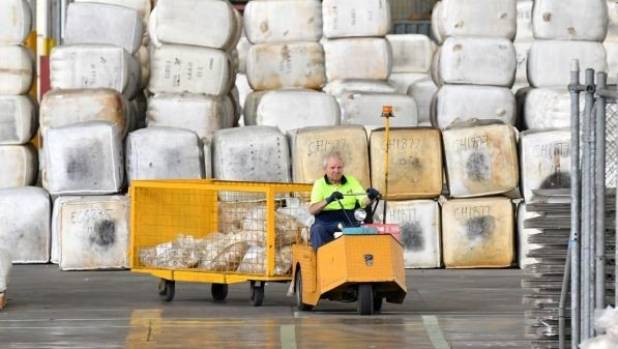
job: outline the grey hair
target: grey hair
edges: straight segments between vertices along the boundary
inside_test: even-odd
[[[345,163],[342,156],[340,152],[336,151],[333,151],[326,154],[323,159],[323,168],[326,169],[329,160],[334,159],[341,161],[344,165]]]

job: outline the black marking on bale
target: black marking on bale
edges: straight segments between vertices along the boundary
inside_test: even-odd
[[[471,218],[466,221],[466,231],[468,239],[471,240],[479,239],[484,240],[488,238],[495,229],[495,217],[489,216],[480,216]]]
[[[116,241],[116,225],[115,221],[108,219],[104,219],[95,223],[94,229],[89,238],[90,243],[101,247],[108,248],[113,245]]]
[[[401,225],[402,241],[404,245],[406,250],[413,251],[422,251],[425,247],[425,238],[423,234],[423,230],[421,225],[417,220],[412,222],[408,222]]]
[[[490,177],[490,160],[487,154],[481,152],[475,151],[468,158],[465,165],[466,173],[469,178],[474,181],[479,182],[488,180]]]

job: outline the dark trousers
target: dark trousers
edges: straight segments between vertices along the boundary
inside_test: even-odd
[[[315,223],[311,226],[310,233],[310,239],[312,247],[316,250],[321,246],[333,240],[334,238],[334,233],[340,230],[338,226],[340,224],[345,227],[351,226],[347,217],[353,220],[354,218],[353,210],[337,210],[335,211],[324,211],[317,215],[316,216]]]

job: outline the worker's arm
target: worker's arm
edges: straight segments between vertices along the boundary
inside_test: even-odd
[[[324,208],[332,202],[334,201],[343,199],[343,194],[337,191],[336,191],[331,194],[331,195],[327,197],[323,200],[316,202],[310,205],[309,210],[309,211],[312,215],[316,215],[321,212]]]

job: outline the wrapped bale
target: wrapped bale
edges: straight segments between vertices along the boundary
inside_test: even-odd
[[[516,120],[516,99],[510,89],[505,87],[462,85],[443,85],[435,96],[435,102],[432,110],[432,124],[436,127],[444,129],[456,123],[460,122],[469,121],[473,119],[484,120],[494,120],[513,125]]]
[[[532,20],[534,36],[536,39],[551,40],[571,40],[594,41],[602,42],[606,36],[608,28],[608,13],[607,0],[535,0]]]
[[[32,138],[37,128],[37,123],[36,110],[34,104],[31,99],[27,96],[0,95],[0,145],[15,145],[28,143]]]
[[[325,37],[330,38],[357,37],[374,37],[384,36],[390,31],[391,21],[390,4],[385,0],[363,0],[351,1],[325,0],[322,3],[323,27],[323,33]]]
[[[523,114],[525,123],[527,128],[533,130],[542,130],[556,128],[570,127],[571,111],[571,99],[569,91],[565,88],[534,88],[526,91],[521,97],[524,101]],[[584,102],[582,97],[582,106]]]
[[[431,126],[431,104],[434,94],[439,90],[431,78],[427,78],[422,80],[412,83],[406,92],[410,96],[415,100],[417,107],[417,117],[419,126]]]
[[[43,98],[40,109],[40,131],[44,138],[48,128],[65,126],[83,122],[96,121],[102,121],[111,123],[119,133],[120,138],[124,138],[129,129],[129,105],[127,100],[118,92],[112,89],[84,89],[62,90],[58,89],[49,91]]]
[[[435,45],[428,36],[420,34],[402,34],[397,35],[387,35],[386,37],[392,49],[393,64],[392,73],[429,73],[431,66],[434,52],[436,48]]]
[[[7,1],[3,1],[3,10],[0,14],[0,23],[3,23],[0,27],[0,46],[18,45],[25,41],[32,28],[32,12],[27,0],[9,0]]]
[[[248,40],[254,44],[278,42],[305,41],[313,41],[317,42],[322,36],[322,4],[317,0],[277,0],[273,1],[252,1],[247,4],[244,11],[244,27]]]
[[[113,125],[105,122],[90,122],[49,129],[46,133],[45,153],[46,179],[48,192],[53,195],[98,195],[116,193],[121,190],[124,178],[123,153],[122,140],[118,137],[118,132]]]
[[[340,113],[339,106],[336,100],[333,96],[321,92],[305,90],[282,90],[268,92],[261,98],[257,112],[257,118],[256,123],[259,125],[278,127],[284,133],[293,129],[302,128],[312,126],[334,126],[340,124]]]
[[[48,263],[50,259],[50,233],[51,205],[49,195],[45,190],[35,187],[22,187],[10,189],[0,189],[0,246],[12,249],[12,263]]]
[[[339,152],[345,161],[345,173],[353,174],[365,188],[370,186],[370,177],[367,133],[363,127],[354,125],[347,126],[325,127],[311,127],[298,130],[291,137],[294,182],[311,183],[324,175],[323,160],[326,155],[335,151]]]
[[[144,22],[147,22],[150,15],[152,5],[150,0],[74,0],[74,2],[81,2],[98,3],[112,5],[122,6],[127,7],[133,9],[137,11],[139,16],[143,19]]]
[[[55,200],[52,218],[52,260],[58,263],[61,270],[85,270],[108,269],[128,268],[129,223],[129,199],[125,196],[89,196],[84,197],[60,197]]]
[[[443,253],[444,263],[447,268],[502,268],[511,266],[514,258],[514,234],[513,230],[514,224],[512,203],[508,198],[500,197],[453,200],[448,201],[443,205],[442,222]]]
[[[31,185],[35,180],[38,167],[37,164],[37,157],[34,149],[29,145],[4,145],[0,147],[0,188],[6,188],[21,187]]]
[[[247,76],[250,86],[255,90],[268,90],[284,88],[297,88],[320,89],[326,82],[324,59],[324,52],[320,43],[310,42],[294,42],[292,43],[260,44],[251,47],[248,53],[246,65]]]
[[[382,116],[382,109],[384,105],[390,105],[393,109],[393,113],[396,117],[391,120],[392,127],[410,127],[417,126],[418,115],[417,114],[417,106],[413,98],[407,95],[379,93],[351,93],[343,93],[338,99],[341,109],[341,124],[355,124],[370,127],[381,127],[384,123]]]
[[[417,129],[394,129],[390,131],[389,152],[389,160],[388,195],[385,191],[384,163],[385,151],[384,143],[385,139],[385,130],[372,131],[370,139],[370,150],[372,181],[372,186],[387,196],[386,200],[405,200],[438,197],[442,191],[442,148],[440,131],[436,129],[421,128]]]
[[[541,132],[529,131],[522,133],[520,142],[521,150],[521,165],[522,187],[523,194],[526,201],[530,201],[533,196],[533,191],[541,189],[567,189],[571,187],[570,176],[570,145],[571,137],[569,129],[563,129]]]
[[[326,76],[329,81],[337,80],[354,79],[385,80],[390,76],[392,65],[392,57],[390,45],[386,39],[382,38],[353,38],[351,39],[345,39],[327,40],[323,43],[325,55],[326,71]]]
[[[129,181],[141,179],[201,179],[205,176],[204,165],[203,146],[198,137],[194,132],[182,129],[165,127],[151,127],[130,133],[126,142],[126,167],[127,177]]]
[[[448,129],[443,132],[444,148],[450,196],[458,198],[471,197],[507,193],[517,188],[519,181],[519,170],[515,132],[512,126],[501,124],[480,126],[472,126]]]
[[[396,93],[397,89],[385,81],[373,80],[347,79],[349,80],[336,80],[330,82],[324,86],[323,91],[334,96],[339,96],[346,92],[359,92],[382,93]]]
[[[128,7],[88,2],[69,3],[66,16],[66,24],[63,36],[64,44],[87,44],[111,45],[122,48],[131,53],[136,52],[142,42],[143,28],[143,24],[142,19],[136,10]],[[111,31],[109,28],[115,28]]]
[[[26,94],[29,90],[31,86],[34,72],[33,59],[27,48],[20,46],[0,46],[0,95],[13,95]]]
[[[504,38],[509,40],[513,40],[516,34],[517,26],[517,9],[516,0],[443,0],[440,10],[436,15],[437,29],[440,33],[440,37],[445,39],[450,37],[463,36],[480,36]]]

